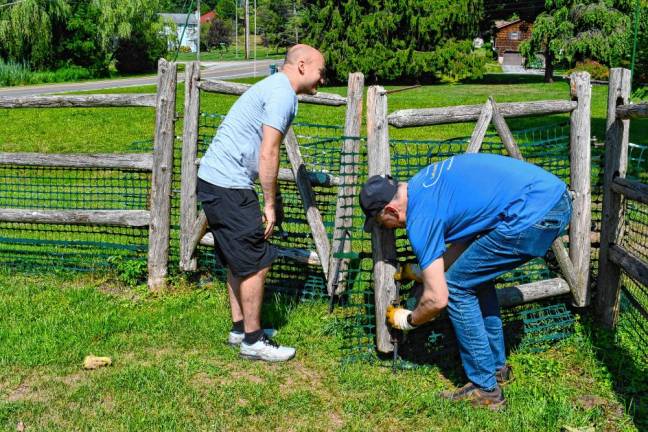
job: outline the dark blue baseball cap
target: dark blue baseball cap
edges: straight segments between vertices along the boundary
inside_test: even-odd
[[[388,175],[374,175],[367,180],[360,193],[360,205],[366,217],[364,228],[364,232],[371,232],[376,222],[375,218],[383,209],[395,196],[398,188],[398,182]]]

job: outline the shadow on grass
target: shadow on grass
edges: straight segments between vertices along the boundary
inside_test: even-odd
[[[638,430],[648,430],[648,377],[640,368],[637,362],[628,349],[620,343],[614,332],[600,327],[588,319],[584,325],[590,335],[595,354],[598,360],[602,362],[610,373],[615,392],[622,398],[626,407],[628,414],[633,420]]]
[[[500,84],[504,85],[525,84],[536,84],[545,83],[544,75],[530,74],[515,74],[493,73],[489,73],[484,75],[481,79],[465,81],[466,83],[473,84],[492,84],[496,85]],[[562,81],[561,77],[554,77],[554,82]]]

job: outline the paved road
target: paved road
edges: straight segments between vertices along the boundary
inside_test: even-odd
[[[51,84],[34,86],[6,87],[0,88],[0,96],[26,96],[79,91],[95,90],[156,84],[156,75],[142,77],[74,83]],[[202,67],[201,78],[227,79],[258,76],[265,76],[269,74],[269,64],[276,64],[281,65],[284,60],[259,60],[255,63],[251,61],[207,62],[201,62]],[[184,73],[179,73],[178,80],[183,81]]]

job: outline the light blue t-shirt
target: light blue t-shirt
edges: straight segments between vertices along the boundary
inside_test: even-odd
[[[540,220],[559,200],[567,188],[565,183],[552,174],[535,165],[500,155],[477,153],[459,155],[428,166],[415,175],[408,183],[407,233],[414,252],[423,270],[446,251],[446,244],[459,240],[471,238],[480,233],[495,229],[510,235],[520,232]]]
[[[285,134],[297,112],[298,100],[287,76],[280,72],[268,77],[252,86],[236,101],[219,127],[213,140],[201,161],[198,177],[212,184],[226,188],[241,189],[252,189],[258,176],[259,162],[259,151],[262,139],[262,126],[267,125]]]

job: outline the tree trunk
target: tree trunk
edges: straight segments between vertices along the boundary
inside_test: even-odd
[[[554,59],[553,58],[553,54],[549,47],[549,41],[545,48],[545,54],[544,52],[545,60],[545,74],[544,78],[545,82],[549,83],[553,83],[553,74],[554,68],[553,63]]]

